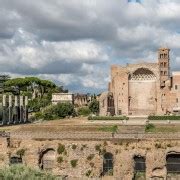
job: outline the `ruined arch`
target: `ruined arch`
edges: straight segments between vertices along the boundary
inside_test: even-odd
[[[40,152],[39,157],[39,163],[38,161],[40,169],[44,170],[48,170],[49,171],[53,169],[55,161],[55,150],[53,148],[50,148],[46,149]]]
[[[144,80],[155,80],[156,78],[155,74],[150,70],[147,68],[139,68],[137,69],[132,73],[129,75],[129,80],[135,80],[139,81]]]

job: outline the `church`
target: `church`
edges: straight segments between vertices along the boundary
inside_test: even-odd
[[[162,115],[176,113],[176,114],[180,112],[180,72],[170,72],[170,49],[166,48],[160,48],[158,51],[158,57],[157,63],[149,63],[129,64],[125,65],[127,66],[113,65],[111,67],[111,80],[108,86],[108,92],[103,92],[99,98],[100,106],[100,115],[104,116],[111,115],[132,115],[136,116],[143,115]]]

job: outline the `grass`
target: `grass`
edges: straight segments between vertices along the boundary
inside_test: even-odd
[[[112,120],[128,120],[129,118],[125,116],[90,116],[89,115],[88,120],[109,120],[107,121]]]
[[[180,126],[170,125],[166,126],[168,125],[164,126],[160,125],[158,125],[154,126],[154,127],[149,129],[145,128],[146,133],[147,132],[154,133],[175,133],[180,132]]]
[[[9,167],[4,167],[4,168],[0,170],[0,179],[5,180],[23,180],[38,180],[42,179],[54,180],[58,180],[59,178],[52,175],[46,172],[38,170],[39,169],[34,169],[27,167],[23,165],[13,165]]]
[[[118,126],[116,125],[112,126],[107,126],[101,127],[100,126],[99,131],[108,132],[113,132],[113,133],[117,132],[118,128]]]

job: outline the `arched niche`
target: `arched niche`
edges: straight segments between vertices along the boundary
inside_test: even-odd
[[[150,70],[146,68],[138,68],[138,69],[133,72],[133,73],[129,75],[129,80],[135,80],[139,81],[144,80],[156,80],[156,77],[154,73]]]
[[[39,156],[39,167],[43,170],[50,171],[54,168],[55,158],[55,150],[51,148],[50,148],[48,149],[47,149],[41,152]]]

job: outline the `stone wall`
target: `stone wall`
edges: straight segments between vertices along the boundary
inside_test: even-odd
[[[0,157],[0,167],[2,167],[9,164],[9,158],[19,156],[20,152],[24,152],[20,155],[22,155],[23,163],[28,166],[35,168],[38,168],[42,166],[42,155],[46,153],[50,150],[55,153],[49,157],[54,159],[52,173],[58,175],[66,175],[69,177],[74,177],[80,179],[84,179],[88,177],[100,178],[102,174],[103,168],[103,155],[107,152],[112,153],[114,161],[113,176],[110,177],[110,179],[127,180],[132,180],[134,173],[134,156],[143,156],[146,160],[146,179],[153,179],[157,177],[164,179],[166,179],[167,174],[166,165],[166,156],[170,153],[180,153],[180,140],[169,140],[147,139],[143,140],[137,139],[128,139],[124,140],[120,139],[102,140],[61,140],[51,139],[47,140],[43,139],[19,139],[11,138],[8,145],[6,138],[1,138],[0,141],[1,150]]]

